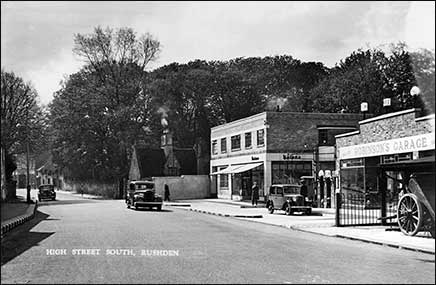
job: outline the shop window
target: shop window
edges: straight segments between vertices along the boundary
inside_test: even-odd
[[[260,130],[258,130],[257,133],[257,146],[264,146],[264,130],[262,129]]]
[[[214,155],[218,154],[218,149],[217,140],[213,140],[212,143],[212,154],[214,154]]]
[[[342,160],[340,164],[341,165],[340,174],[341,179],[340,180],[340,184],[341,190],[345,193],[351,193],[355,192],[364,193],[365,189],[364,173],[364,162],[362,158],[357,159]]]
[[[226,153],[227,151],[227,145],[226,141],[227,142],[226,138],[222,138],[221,141],[221,153]]]
[[[247,132],[249,133],[245,133],[245,148],[247,149],[252,147],[252,136],[251,132]]]
[[[219,182],[220,188],[228,188],[229,186],[229,181],[228,174],[222,174],[218,176],[220,177],[219,181],[220,180]]]
[[[296,161],[292,162],[281,161],[272,162],[272,184],[298,184],[301,176],[308,176],[312,174],[312,166],[311,162]]]
[[[231,151],[236,151],[241,149],[241,137],[240,135],[236,135],[231,137]]]
[[[346,193],[349,192],[358,192],[363,193],[364,191],[364,170],[363,166],[358,168],[347,168],[341,169],[340,176],[341,190]]]

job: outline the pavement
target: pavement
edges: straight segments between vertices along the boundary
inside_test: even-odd
[[[198,200],[186,200],[174,202],[172,206],[177,207],[177,202],[192,205],[189,207],[179,207],[191,211],[218,216],[231,217],[248,221],[273,225],[310,233],[333,237],[350,239],[375,244],[397,248],[410,250],[432,254],[435,254],[435,239],[431,237],[429,232],[420,232],[415,236],[405,236],[397,227],[389,226],[357,226],[335,227],[335,209],[317,208],[313,208],[310,216],[296,214],[291,216],[286,216],[283,211],[276,211],[271,215],[262,203],[255,207],[246,202],[217,199],[200,199]]]
[[[35,214],[37,208],[37,204],[36,200],[33,200],[33,203],[30,204],[26,202],[26,197],[17,195],[16,199],[7,202],[1,203],[1,238],[3,238],[3,235],[18,226],[33,218]]]

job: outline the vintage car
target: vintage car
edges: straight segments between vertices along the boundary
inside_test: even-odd
[[[50,184],[43,184],[38,187],[39,191],[38,196],[38,201],[41,201],[45,199],[56,200],[56,194],[54,189],[54,185]]]
[[[155,207],[157,210],[161,210],[162,208],[163,201],[161,196],[155,193],[155,186],[154,182],[150,181],[133,181],[129,183],[129,187],[127,192],[126,199],[127,208],[133,207],[137,209],[141,207],[146,207],[151,208]]]
[[[276,210],[281,210],[285,211],[286,215],[290,215],[296,212],[302,212],[308,215],[310,215],[312,211],[311,202],[306,200],[305,196],[301,195],[301,185],[295,184],[275,184],[270,187],[269,195],[267,197],[267,201],[266,206],[271,214]]]

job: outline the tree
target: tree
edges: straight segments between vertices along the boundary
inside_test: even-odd
[[[31,151],[34,152],[41,148],[45,145],[46,115],[44,109],[37,104],[37,93],[30,82],[25,83],[22,78],[16,75],[12,72],[8,72],[3,69],[1,71],[1,128],[2,130],[1,143],[7,153],[14,154],[22,153],[26,151],[25,145],[28,139],[31,147]]]
[[[410,53],[407,51],[407,47],[405,43],[400,42],[399,44],[390,44],[390,55],[381,62],[381,68],[385,81],[385,85],[383,86],[388,97],[395,99],[394,103],[393,110],[401,110],[415,107],[414,99],[410,94],[410,89],[417,84],[414,72],[413,71],[412,59]]]
[[[146,74],[145,68],[150,61],[154,60],[159,50],[159,42],[153,39],[151,35],[145,34],[138,38],[131,28],[122,28],[115,31],[109,28],[104,29],[97,27],[92,34],[87,35],[75,34],[73,51],[88,63],[77,73],[72,75],[66,80],[62,89],[57,92],[51,106],[51,115],[53,126],[56,130],[55,153],[55,158],[59,164],[64,164],[69,168],[74,170],[73,174],[82,179],[106,179],[121,178],[127,176],[129,169],[129,160],[131,153],[131,146],[139,137],[144,138],[144,129],[148,131],[151,124],[151,113],[150,98],[147,93],[145,84]]]
[[[421,49],[414,52],[411,52],[410,55],[413,68],[413,72],[415,76],[417,85],[421,89],[421,93],[420,97],[422,101],[422,106],[430,113],[435,113],[435,52],[430,50],[425,49]]]

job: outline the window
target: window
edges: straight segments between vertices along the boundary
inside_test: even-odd
[[[364,193],[364,160],[361,158],[357,159],[343,160],[342,159],[340,172],[341,177],[340,181],[341,185],[341,191],[344,193]]]
[[[311,162],[301,161],[287,161],[285,162],[275,161],[271,163],[272,169],[272,184],[298,184],[301,176],[307,176],[312,175],[312,166]]]
[[[319,140],[319,145],[327,145],[328,143],[328,130],[326,129],[320,129],[319,132],[319,136],[318,134]]]
[[[222,188],[228,188],[229,186],[229,175],[227,174],[220,174],[219,177],[219,187]],[[226,168],[227,167],[220,167],[219,170],[222,170]]]
[[[252,136],[251,132],[247,132],[249,133],[245,133],[245,148],[251,148],[252,146]]]
[[[221,141],[221,153],[226,153],[227,151],[227,149],[226,138],[222,138]]]
[[[240,150],[241,148],[241,137],[240,135],[236,135],[231,137],[231,150],[233,151]]]
[[[257,146],[264,146],[264,130],[262,129],[260,130],[258,130],[257,133]]]
[[[212,143],[212,154],[216,155],[217,153],[218,155],[218,151],[217,140],[213,140]]]

